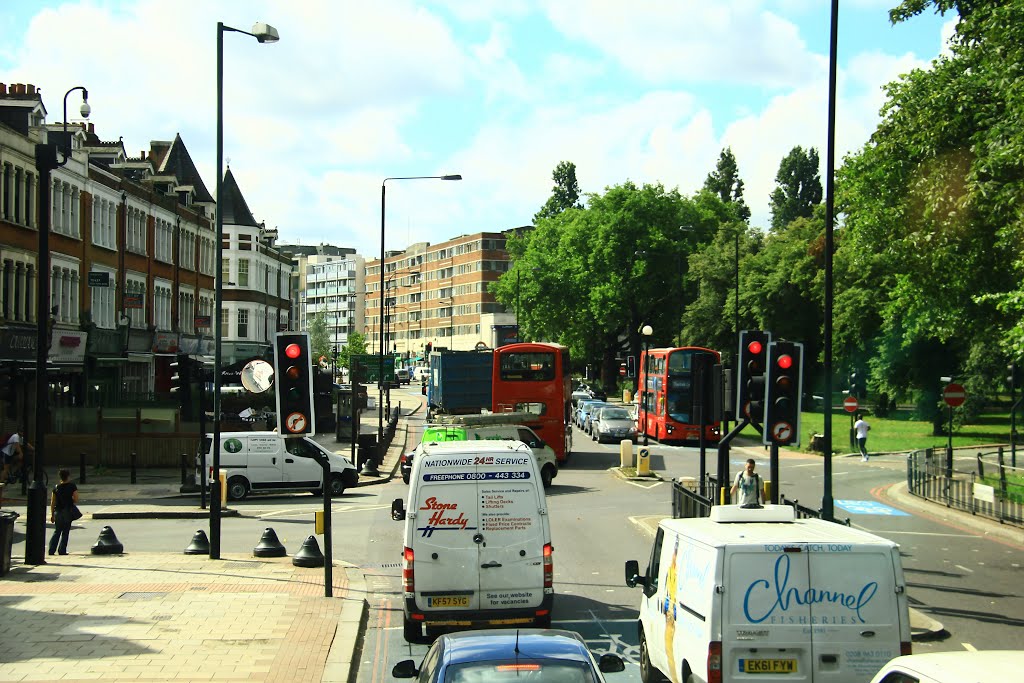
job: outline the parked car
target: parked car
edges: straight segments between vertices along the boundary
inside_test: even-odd
[[[602,444],[605,440],[618,441],[625,439],[635,440],[636,434],[635,424],[628,409],[621,406],[609,405],[601,408],[596,415],[591,433],[593,439]]]
[[[603,402],[593,399],[589,399],[585,400],[581,400],[578,404],[577,410],[575,414],[575,425],[581,429],[584,429],[587,418],[591,409],[598,405],[603,405]]]
[[[578,402],[581,400],[593,399],[593,395],[589,390],[585,389],[578,389],[573,391],[571,395],[571,400],[573,407],[577,406]]]
[[[521,629],[475,630],[442,635],[431,646],[418,668],[413,660],[404,660],[393,666],[392,675],[396,678],[415,678],[423,682],[458,681],[558,681],[605,682],[604,673],[624,671],[624,663],[618,655],[604,654],[597,661],[578,633],[564,629]]]
[[[928,653],[896,657],[883,666],[873,678],[871,683],[958,683],[966,681],[988,681],[1003,683],[1017,677],[1024,668],[1024,651],[985,650]]]
[[[607,404],[603,402],[590,403],[588,408],[583,415],[583,423],[581,427],[586,434],[591,434],[594,415],[596,411],[606,406]]]

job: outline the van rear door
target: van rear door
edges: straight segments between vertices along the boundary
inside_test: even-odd
[[[722,682],[737,681],[812,681],[812,642],[808,632],[812,627],[811,607],[805,599],[810,582],[807,544],[802,543],[731,546],[726,549],[722,631]]]
[[[900,611],[897,601],[894,550],[886,546],[840,542],[770,544],[734,551],[727,556],[727,581],[726,618],[723,623],[723,681],[769,680],[847,683],[869,680],[888,660],[900,654]]]

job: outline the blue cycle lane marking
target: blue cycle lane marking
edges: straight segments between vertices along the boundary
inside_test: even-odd
[[[887,516],[910,516],[908,513],[876,501],[868,500],[859,500],[837,499],[834,504],[852,514]]]

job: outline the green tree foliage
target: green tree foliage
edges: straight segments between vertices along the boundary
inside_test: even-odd
[[[816,206],[821,203],[823,195],[819,171],[819,157],[816,149],[810,147],[807,151],[796,145],[782,161],[776,176],[776,187],[770,195],[771,221],[771,230],[778,230],[800,217],[810,218]]]
[[[939,11],[960,8],[961,18],[949,54],[937,58],[928,70],[915,70],[889,86],[882,121],[865,149],[847,160],[838,177],[837,204],[846,217],[837,255],[837,301],[858,312],[837,313],[837,339],[842,347],[871,359],[874,385],[896,396],[917,392],[922,409],[934,410],[939,375],[962,377],[972,393],[987,393],[997,386],[998,363],[991,363],[992,349],[999,341],[1010,358],[1024,352],[1024,274],[1022,211],[1024,204],[1024,82],[1019,71],[1024,59],[1024,2],[907,1],[894,11],[894,21],[905,20],[932,5]]]
[[[687,259],[724,223],[735,221],[735,211],[708,192],[693,200],[659,184],[638,186],[630,182],[605,189],[605,193],[588,195],[588,208],[563,212],[539,222],[534,230],[508,238],[507,247],[515,266],[490,288],[500,302],[513,309],[518,288],[522,303],[521,334],[524,339],[557,341],[569,347],[573,359],[600,363],[604,385],[612,387],[617,376],[616,358],[628,353],[639,354],[641,342],[638,330],[645,322],[655,329],[651,344],[666,345],[677,341],[687,282]],[[693,341],[707,344],[707,338]]]
[[[555,183],[552,189],[552,194],[544,205],[533,218],[535,223],[543,218],[551,218],[569,209],[580,209],[583,205],[579,202],[580,190],[576,175],[576,167],[574,163],[567,161],[560,161],[554,170],[552,176]]]
[[[354,355],[362,355],[367,353],[366,337],[361,333],[353,331],[347,335],[347,343],[339,349],[337,362],[338,367],[351,368],[351,357]]]
[[[716,170],[708,174],[704,184],[704,189],[717,195],[723,202],[735,204],[738,218],[745,222],[750,219],[751,213],[743,198],[744,183],[739,176],[737,161],[730,146],[721,151]]]
[[[332,356],[331,351],[330,333],[324,312],[318,312],[308,326],[308,330],[310,337],[310,348],[313,360],[318,361],[322,358],[330,360]]]

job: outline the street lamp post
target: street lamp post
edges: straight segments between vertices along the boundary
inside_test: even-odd
[[[435,179],[453,181],[462,180],[462,176],[458,174],[445,174],[447,175],[427,176],[388,177],[383,180],[381,190],[381,237],[380,270],[380,301],[379,305],[380,317],[379,325],[380,337],[379,351],[380,355],[380,364],[378,380],[378,450],[383,442],[383,415],[382,408],[384,380],[384,358],[386,348],[384,334],[384,307],[385,285],[385,243],[386,225],[385,221],[386,209],[386,183],[390,180],[402,180]]]
[[[34,455],[33,479],[27,491],[25,563],[35,565],[45,564],[45,547],[47,491],[42,481],[45,455],[45,432],[48,421],[48,383],[46,370],[49,346],[50,296],[50,269],[49,235],[51,228],[51,172],[65,165],[71,156],[71,141],[67,134],[67,98],[73,92],[81,89],[84,99],[79,111],[86,119],[91,112],[86,87],[76,86],[66,92],[63,102],[63,128],[65,148],[62,152],[63,159],[58,159],[57,143],[40,143],[35,146],[35,161],[40,174],[38,198],[39,230],[38,234],[36,372],[35,448]]]
[[[219,477],[221,421],[221,383],[223,296],[223,219],[220,204],[222,200],[223,156],[223,38],[224,32],[236,32],[255,37],[259,43],[273,43],[279,40],[278,31],[270,25],[260,22],[254,24],[251,33],[218,22],[216,43],[217,57],[216,92],[217,102],[216,143],[216,200],[218,204],[215,214],[216,267],[214,321],[213,411],[214,417],[212,440],[212,466],[214,475]],[[210,509],[210,559],[220,559],[221,515],[220,485],[211,486]]]
[[[644,324],[641,329],[643,345],[643,356],[641,373],[644,381],[644,385],[641,389],[641,396],[644,408],[643,435],[643,445],[648,447],[648,417],[647,386],[649,383],[647,372],[649,363],[648,364],[647,351],[649,338],[653,333],[653,328],[648,324]]]

